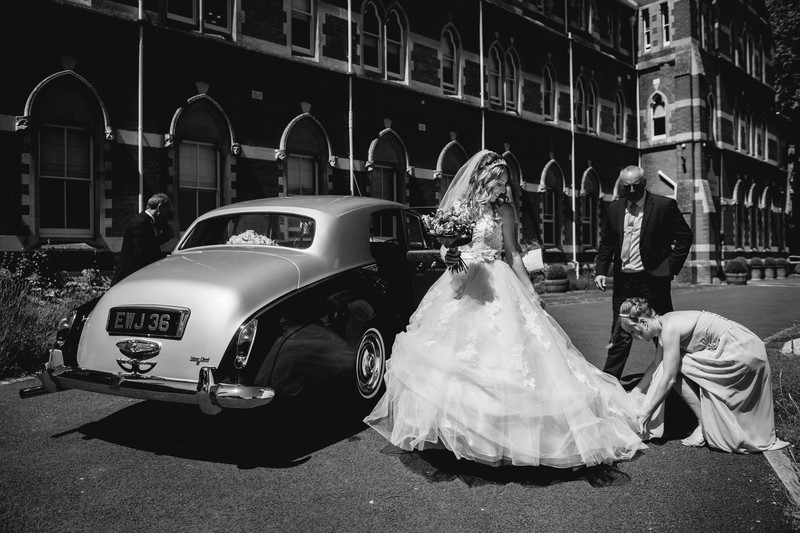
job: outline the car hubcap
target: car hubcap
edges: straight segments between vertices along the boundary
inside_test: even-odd
[[[383,339],[379,331],[374,328],[370,328],[363,336],[359,345],[356,362],[356,376],[359,393],[362,397],[368,399],[373,397],[379,390],[383,376],[385,365],[385,352]]]

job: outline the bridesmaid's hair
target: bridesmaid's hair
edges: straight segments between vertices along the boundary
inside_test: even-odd
[[[488,152],[482,159],[477,166],[472,177],[470,179],[472,186],[468,197],[467,204],[470,209],[476,212],[485,207],[491,194],[491,190],[500,180],[502,173],[508,169],[505,159],[495,152]]]
[[[625,300],[620,307],[619,316],[622,319],[627,319],[634,323],[643,317],[648,318],[655,316],[655,312],[645,298],[634,297]]]

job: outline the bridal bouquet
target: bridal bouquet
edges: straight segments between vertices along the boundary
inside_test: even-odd
[[[442,245],[451,250],[471,242],[475,223],[466,207],[458,202],[445,210],[438,210],[434,215],[423,215],[422,220],[428,233],[432,236]],[[451,271],[458,272],[466,269],[466,263],[459,257],[458,262],[448,267]]]
[[[253,229],[249,229],[239,234],[233,235],[228,239],[226,244],[264,245],[272,246],[276,245],[276,241],[264,235],[258,234]]]

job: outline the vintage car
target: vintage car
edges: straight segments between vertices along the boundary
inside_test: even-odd
[[[75,309],[60,322],[49,361],[38,375],[42,385],[19,391],[24,398],[71,388],[135,398],[197,404],[204,413],[261,406],[278,397],[294,397],[312,390],[327,390],[365,405],[377,399],[393,339],[403,329],[422,295],[444,268],[435,246],[425,235],[419,214],[400,204],[378,199],[344,196],[304,196],[247,201],[221,207],[204,214],[192,223],[169,256],[136,272],[109,289],[104,295]]]

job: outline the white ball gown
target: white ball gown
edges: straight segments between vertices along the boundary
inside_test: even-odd
[[[558,324],[540,306],[538,297],[530,292],[501,257],[502,241],[502,221],[489,212],[477,221],[472,243],[460,248],[468,267],[465,273],[445,272],[424,297],[405,331],[397,335],[385,375],[386,391],[364,421],[398,448],[411,451],[445,447],[458,457],[492,465],[508,464],[565,468],[610,463],[631,458],[639,449],[646,448],[637,434],[633,407],[620,383],[585,360]]]

